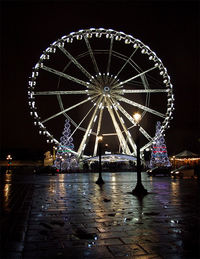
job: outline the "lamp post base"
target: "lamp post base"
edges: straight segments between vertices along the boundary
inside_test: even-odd
[[[105,183],[102,178],[103,177],[99,177],[97,181],[96,180],[96,184],[101,185],[103,185]]]
[[[144,196],[148,194],[148,191],[146,190],[142,184],[137,184],[135,188],[135,189],[132,190],[132,194],[136,196]]]

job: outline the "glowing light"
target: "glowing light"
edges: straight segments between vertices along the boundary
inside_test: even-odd
[[[97,118],[97,114],[94,119],[94,123],[95,122]]]
[[[82,39],[82,35],[78,35],[76,36],[77,40],[81,40]]]
[[[125,44],[130,44],[131,42],[131,40],[129,39],[125,39]]]
[[[137,112],[138,113],[134,113],[133,117],[136,122],[137,122],[138,124],[141,119],[141,114]]]
[[[103,140],[103,136],[98,136],[97,138],[98,142],[101,142]]]
[[[66,39],[67,43],[72,43],[73,42],[73,38],[71,37]]]

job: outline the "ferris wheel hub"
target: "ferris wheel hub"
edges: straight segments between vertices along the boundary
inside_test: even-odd
[[[110,93],[110,87],[106,86],[104,88],[104,92],[108,93],[109,91]]]

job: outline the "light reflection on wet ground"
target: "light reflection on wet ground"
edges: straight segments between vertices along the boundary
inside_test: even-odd
[[[15,196],[20,194],[21,200],[32,185],[33,191],[30,198],[32,206],[26,223],[28,227],[25,232],[26,237],[23,241],[23,248],[16,253],[22,253],[24,258],[65,258],[66,254],[71,258],[115,258],[132,258],[137,255],[146,258],[178,258],[199,258],[200,252],[199,248],[200,240],[199,232],[200,228],[200,195],[200,183],[196,180],[187,180],[173,179],[166,177],[149,177],[144,173],[142,177],[143,184],[150,193],[141,200],[130,194],[136,183],[136,173],[122,173],[102,173],[105,184],[101,187],[95,184],[99,174],[81,174],[39,175],[6,175],[3,180],[1,176],[1,197],[2,207],[7,215],[12,211]],[[16,227],[19,222],[15,219]],[[25,209],[21,208],[20,214]]]

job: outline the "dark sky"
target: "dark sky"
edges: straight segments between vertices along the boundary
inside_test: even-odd
[[[1,111],[0,124],[0,159],[4,159],[7,152],[11,152],[15,158],[40,156],[50,148],[46,143],[46,139],[38,134],[38,130],[34,127],[32,119],[29,115],[27,96],[28,77],[30,76],[32,67],[34,66],[42,52],[55,40],[71,32],[84,28],[98,27],[111,28],[130,34],[139,39],[157,53],[167,68],[174,88],[175,102],[174,118],[171,122],[170,127],[166,132],[166,141],[169,153],[174,154],[180,152],[184,149],[188,149],[194,152],[200,153],[200,82],[199,78],[200,64],[200,6],[199,1],[90,1],[77,1],[1,1],[0,27],[1,59],[1,92],[0,107]]]

